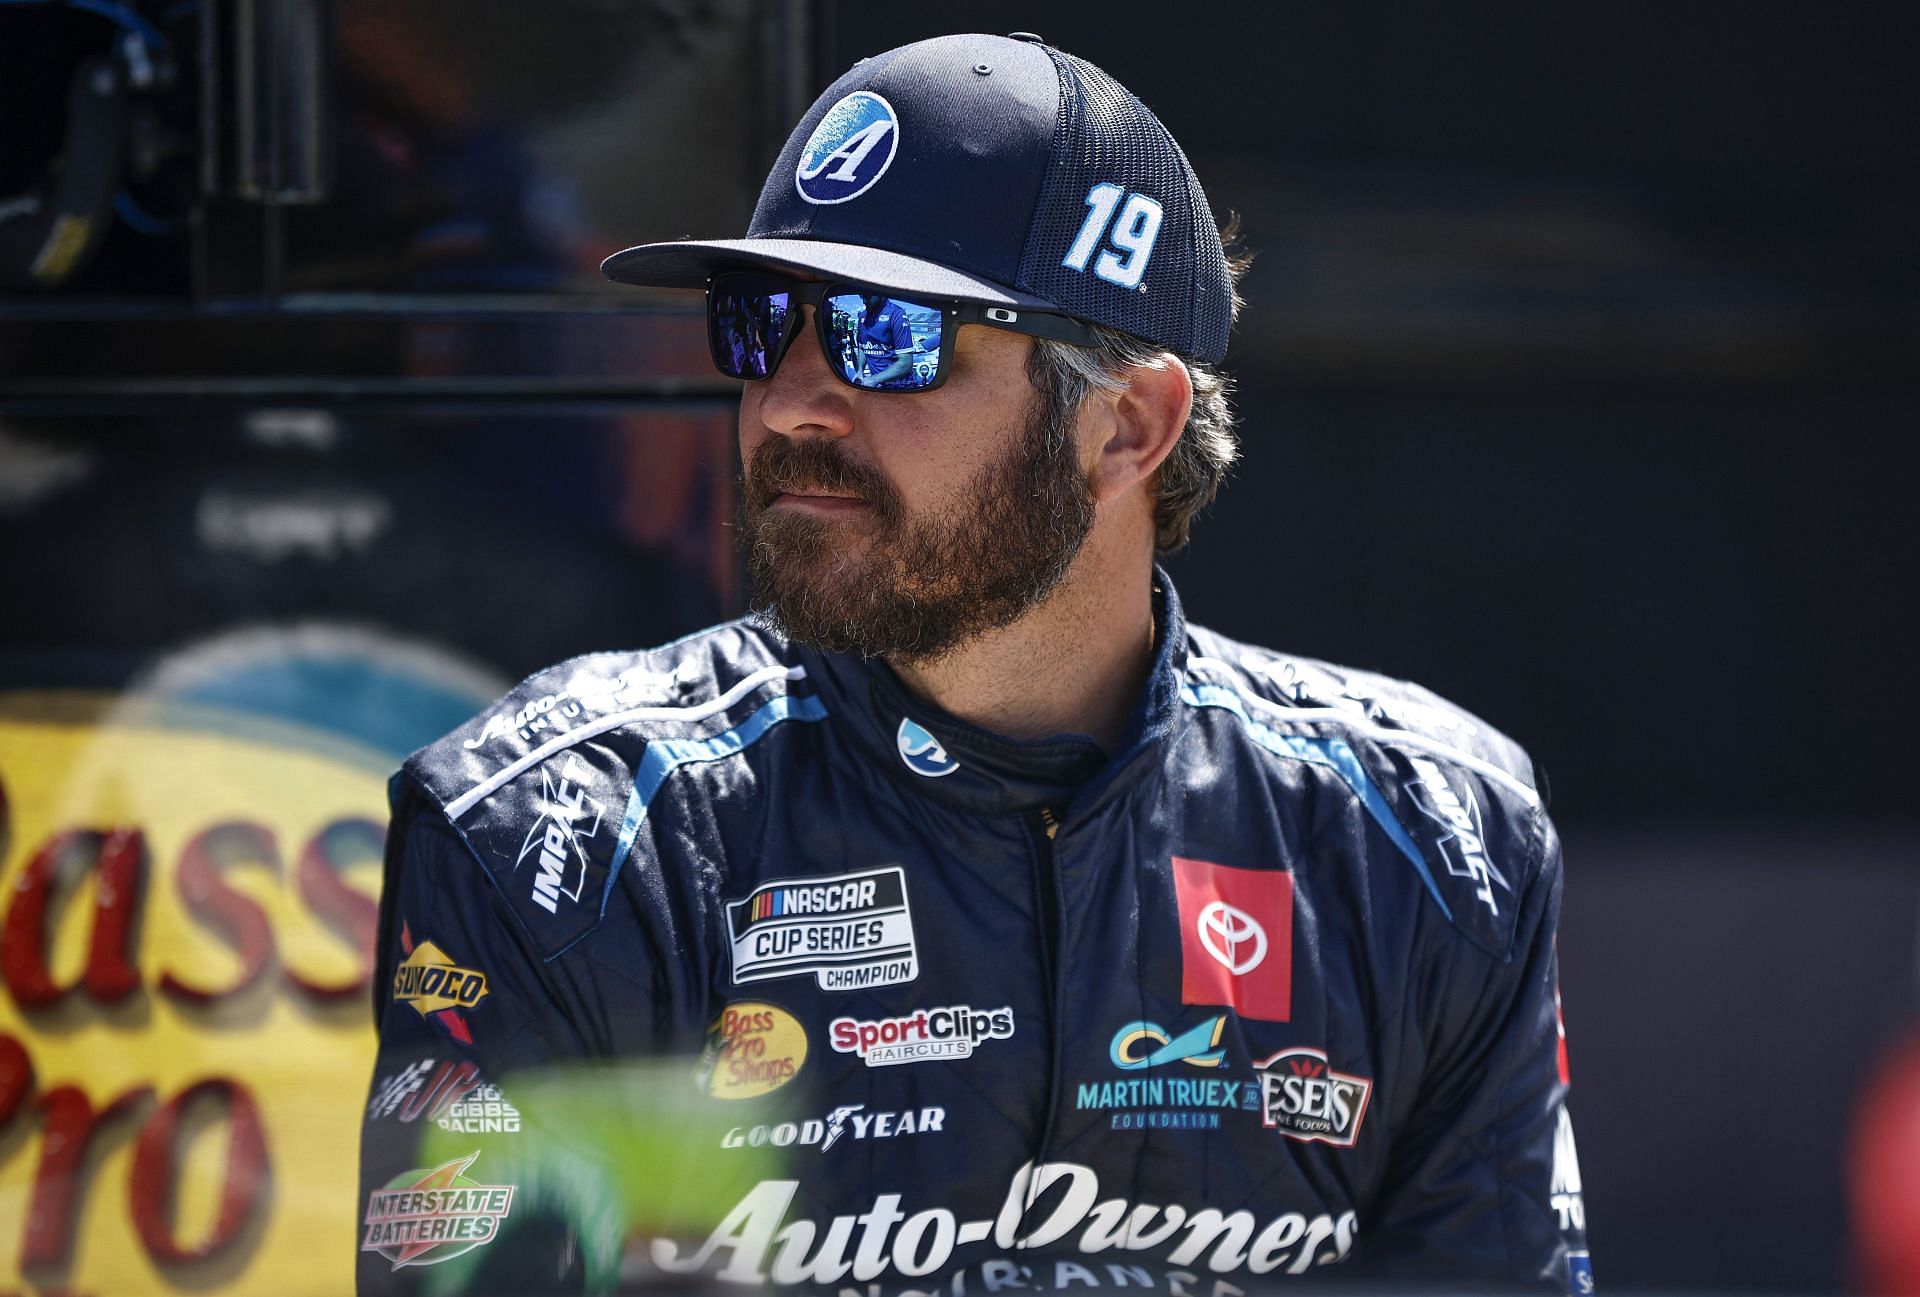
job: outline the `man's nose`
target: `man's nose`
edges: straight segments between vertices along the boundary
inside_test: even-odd
[[[853,393],[831,371],[832,362],[823,354],[810,305],[797,326],[798,333],[773,375],[763,383],[759,416],[769,430],[786,435],[848,435],[853,429]]]

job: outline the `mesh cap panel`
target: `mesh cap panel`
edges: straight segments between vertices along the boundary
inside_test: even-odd
[[[1223,251],[1210,209],[1179,146],[1149,110],[1107,74],[1085,60],[1048,48],[1061,74],[1062,103],[1051,161],[1023,256],[1018,283],[1029,292],[1059,303],[1064,310],[1151,341],[1183,355],[1218,361],[1226,351],[1231,290]],[[1103,183],[1121,187],[1110,224],[1135,192],[1158,202],[1164,215],[1138,287],[1127,288],[1101,277],[1093,268],[1101,249],[1117,251],[1107,230],[1086,268],[1077,271],[1062,262],[1090,217],[1089,192]]]

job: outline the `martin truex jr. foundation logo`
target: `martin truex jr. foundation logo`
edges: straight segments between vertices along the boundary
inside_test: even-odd
[[[481,1184],[463,1174],[479,1155],[477,1151],[431,1169],[405,1172],[371,1194],[364,1219],[365,1232],[360,1250],[374,1252],[390,1261],[393,1269],[441,1263],[494,1240],[511,1207],[515,1186]]]
[[[1277,1054],[1256,1066],[1260,1080],[1262,1125],[1292,1138],[1350,1148],[1355,1143],[1368,1104],[1372,1080],[1331,1070],[1325,1052],[1310,1047],[1296,1047]]]
[[[892,866],[827,877],[771,882],[726,905],[734,982],[740,984],[812,973],[821,990],[846,991],[908,983],[917,977],[917,954],[903,868]]]
[[[587,793],[591,770],[574,752],[568,752],[562,761],[549,763],[541,768],[542,785],[539,814],[528,831],[512,868],[516,876],[522,864],[532,862],[530,898],[551,914],[557,914],[560,900],[578,903],[590,871],[588,849],[601,830],[603,805]]]

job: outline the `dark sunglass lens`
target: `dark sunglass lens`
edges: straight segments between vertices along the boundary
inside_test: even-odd
[[[929,387],[936,373],[942,321],[939,310],[876,294],[842,293],[828,296],[824,303],[830,341],[828,360],[848,383],[866,389],[903,391]]]
[[[718,284],[709,292],[709,317],[715,362],[727,376],[745,379],[767,378],[773,355],[784,335],[790,296],[784,292],[771,293],[747,291]]]

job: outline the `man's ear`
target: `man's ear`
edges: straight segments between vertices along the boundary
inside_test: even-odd
[[[1191,410],[1193,388],[1186,366],[1170,353],[1162,353],[1158,359],[1127,370],[1126,387],[1114,393],[1097,393],[1090,410],[1095,437],[1101,438],[1088,471],[1089,485],[1097,502],[1106,503],[1154,476],[1179,439]]]

